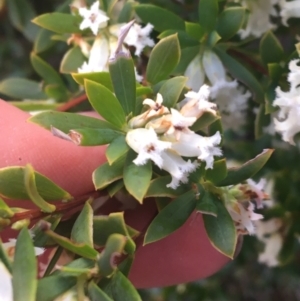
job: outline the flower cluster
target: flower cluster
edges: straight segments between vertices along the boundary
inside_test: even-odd
[[[216,114],[214,109],[216,105],[208,101],[209,91],[209,87],[205,85],[200,88],[199,93],[191,92],[184,94],[187,98],[179,111],[173,108],[169,109],[163,105],[163,97],[158,93],[156,101],[149,99],[145,99],[143,103],[149,107],[144,113],[131,119],[128,124],[132,129],[127,133],[126,140],[128,144],[138,155],[134,162],[137,165],[143,165],[150,159],[160,168],[165,170],[171,174],[173,180],[167,186],[174,189],[181,183],[186,183],[188,180],[188,175],[199,167],[198,160],[206,162],[206,169],[213,168],[214,156],[221,156],[223,151],[217,146],[221,141],[221,136],[219,132],[210,137],[204,137],[196,133],[189,128],[199,118],[207,111]],[[199,160],[191,159],[185,160],[181,157],[196,158]]]
[[[281,134],[283,140],[291,144],[295,144],[294,139],[294,135],[300,132],[300,122],[299,124],[300,116],[300,90],[299,86],[300,82],[300,68],[297,64],[300,60],[292,60],[289,65],[290,72],[288,76],[288,80],[290,84],[290,90],[286,92],[283,92],[280,87],[276,87],[276,98],[272,105],[277,106],[280,108],[278,115],[279,120],[274,118],[275,130]]]
[[[253,221],[259,220],[263,218],[263,215],[255,213],[253,209],[257,208],[259,209],[263,207],[263,201],[269,199],[268,195],[264,192],[265,180],[261,178],[260,182],[256,183],[253,180],[249,179],[246,184],[239,184],[235,186],[231,186],[226,189],[228,189],[227,193],[224,193],[225,198],[225,202],[227,209],[235,223],[236,228],[239,234],[243,235],[248,234],[255,234],[255,227]]]
[[[83,30],[89,28],[96,37],[92,46],[92,48],[82,37],[72,36],[68,43],[72,42],[78,45],[81,49],[83,54],[88,57],[88,62],[84,62],[82,66],[78,70],[79,73],[83,73],[108,71],[108,61],[117,44],[117,40],[124,24],[116,24],[109,26],[108,25],[109,18],[104,11],[99,8],[99,1],[96,1],[89,9],[85,7],[79,7],[78,10],[79,15],[83,17],[83,19],[80,25],[80,29]],[[126,45],[135,47],[135,55],[140,56],[141,53],[146,46],[153,47],[155,44],[153,40],[149,37],[154,25],[148,24],[143,28],[137,24],[133,24],[128,33],[124,41]]]

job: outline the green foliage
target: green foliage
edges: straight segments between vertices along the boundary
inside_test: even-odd
[[[199,3],[198,11],[199,17],[199,22],[200,26],[206,30],[208,32],[214,30],[217,23],[218,9],[218,0],[200,0]]]

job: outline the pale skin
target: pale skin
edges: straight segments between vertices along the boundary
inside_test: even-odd
[[[21,111],[5,102],[0,100],[0,137],[2,142],[0,150],[0,168],[10,166],[23,166],[29,163],[38,171],[46,176],[76,197],[94,191],[91,175],[94,170],[105,161],[105,147],[101,146],[95,147],[79,147],[67,141],[55,137],[48,131],[36,125],[27,122],[29,114]],[[135,260],[129,276],[135,285],[140,288],[166,286],[205,278],[216,272],[230,260],[215,250],[211,245],[206,235],[200,213],[194,213],[182,227],[168,237],[162,240],[144,247],[140,246],[137,251]],[[155,214],[156,210],[154,200],[148,198],[143,206],[138,205],[135,209],[126,211],[126,222],[137,229],[142,230],[148,224]],[[11,232],[1,232],[1,236],[5,242],[11,236]],[[9,201],[16,206],[24,206],[24,201]]]

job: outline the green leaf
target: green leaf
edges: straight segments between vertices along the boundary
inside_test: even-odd
[[[205,128],[209,126],[213,123],[221,118],[218,114],[214,114],[210,112],[204,112],[202,116],[191,126],[191,129],[196,132]]]
[[[0,217],[3,218],[10,218],[14,216],[14,212],[11,209],[4,201],[1,197],[0,200]]]
[[[35,25],[31,23],[31,19],[35,17],[36,13],[32,5],[32,3],[26,0],[8,0],[10,1],[6,1],[7,8],[10,21],[15,28],[22,32],[27,39],[33,42],[35,39],[38,31],[38,27]]]
[[[230,56],[223,50],[221,48],[215,47],[214,50],[221,60],[232,76],[240,81],[246,85],[251,91],[254,95],[257,102],[264,102],[264,92],[262,88],[262,87],[258,81],[249,70],[236,60]]]
[[[118,129],[111,124],[105,121],[100,119],[76,114],[72,113],[58,112],[43,112],[30,118],[28,121],[39,125],[46,129],[50,130],[52,126],[66,133],[73,129],[85,127],[84,128],[100,129],[98,128],[105,129],[111,129],[115,130]]]
[[[96,285],[94,281],[90,281],[88,285],[88,295],[91,301],[113,301],[107,294]]]
[[[35,257],[35,253],[31,238],[29,232],[27,228],[23,228],[20,232],[17,240],[15,250],[14,261],[12,269],[12,281],[14,301],[35,301],[37,286],[37,262]]]
[[[214,203],[217,209],[217,217],[211,215],[205,214],[203,216],[204,225],[208,236],[213,246],[220,252],[226,256],[233,258],[235,252],[237,240],[237,235],[234,223],[229,213],[222,202],[215,196],[211,194],[212,197],[214,197]]]
[[[166,37],[177,33],[180,46],[181,49],[188,47],[191,47],[199,45],[199,41],[193,38],[184,31],[180,31],[171,29],[164,31],[157,37],[160,39],[164,38]]]
[[[76,73],[78,72],[78,68],[80,68],[87,59],[83,54],[79,46],[75,46],[75,47],[70,48],[64,55],[61,61],[60,68],[60,72],[66,74],[72,73]],[[83,82],[82,80],[82,84],[83,86]]]
[[[112,92],[102,85],[89,80],[85,80],[85,87],[87,95],[91,104],[96,111],[105,119],[119,128],[122,128],[126,123],[126,117],[122,107],[117,99]]]
[[[113,163],[110,166],[109,163],[105,163],[98,167],[93,173],[92,177],[94,185],[97,190],[102,189],[109,185],[117,180],[121,179],[123,175],[123,171],[125,159],[125,157],[121,157]]]
[[[110,165],[116,161],[118,159],[127,153],[129,149],[129,147],[127,143],[124,135],[121,135],[114,139],[109,145],[106,150],[106,157],[108,161],[109,165]]]
[[[135,248],[135,244],[132,238],[138,235],[140,233],[126,225],[124,219],[124,212],[115,212],[117,213],[112,213],[107,216],[104,215],[100,216],[95,216],[93,220],[93,239],[95,244],[99,246],[105,246],[108,239],[111,235],[116,233],[121,234],[127,238],[126,246],[125,247],[125,251],[129,254],[134,254]]]
[[[278,63],[282,60],[284,55],[284,51],[282,46],[280,42],[274,34],[270,30],[263,35],[263,36],[260,41],[260,48],[259,48],[262,61],[266,64],[273,63]]]
[[[156,6],[149,4],[143,4],[135,7],[135,10],[138,16],[142,19],[143,23],[147,24],[148,23],[152,24],[157,31],[161,32],[165,30],[171,29],[176,30],[185,30],[185,24],[183,20],[181,18],[170,11],[157,6]]]
[[[136,96],[139,97],[145,95],[147,95],[153,93],[153,89],[152,91],[151,87],[143,86],[139,85],[141,86],[137,86],[136,89]]]
[[[134,151],[130,150],[127,154],[124,167],[124,171],[123,175],[125,188],[141,205],[149,187],[152,174],[152,165],[150,161],[143,165],[138,166],[132,162],[136,158],[136,154]]]
[[[256,115],[255,122],[255,129],[254,133],[255,135],[255,139],[259,139],[264,133],[263,131],[263,127],[267,125],[266,122],[266,120],[270,120],[270,115],[267,115],[266,112],[266,105],[262,103],[261,103],[259,107],[258,111]],[[268,99],[267,96],[266,99]]]
[[[185,22],[185,30],[187,33],[189,35],[195,39],[199,41],[200,40],[201,40],[205,33],[204,29],[197,23],[189,22]]]
[[[240,167],[236,168],[232,168],[228,169],[228,173],[226,178],[219,182],[215,184],[218,186],[223,186],[234,185],[246,180],[256,174],[265,164],[268,160],[272,154],[274,150],[270,149],[265,149],[263,152],[247,162]]]
[[[9,272],[10,273],[12,273],[12,263],[8,255],[6,250],[4,249],[2,240],[1,239],[0,237],[0,262],[2,262],[5,266]]]
[[[112,10],[117,2],[117,0],[100,0],[101,5],[100,6],[102,10],[102,6],[104,10],[110,17],[110,14]]]
[[[85,243],[76,243],[67,238],[56,233],[49,229],[50,230],[45,230],[45,233],[50,237],[58,244],[67,250],[85,258],[92,259],[96,259],[98,252],[92,247]]]
[[[209,169],[206,171],[205,178],[213,183],[217,183],[223,180],[227,175],[227,170],[226,159],[222,159],[220,160],[214,161],[213,168],[214,169]]]
[[[81,16],[77,16],[69,14],[55,12],[53,13],[47,13],[39,16],[33,19],[32,22],[44,28],[57,33],[61,34],[70,33],[68,34],[77,33],[81,33],[79,26],[82,20]]]
[[[73,73],[72,76],[75,81],[80,85],[84,85],[84,80],[88,80],[96,82],[103,85],[104,86],[108,89],[113,92],[113,86],[110,75],[108,72],[95,72],[91,73]]]
[[[48,213],[54,212],[56,208],[57,207],[53,205],[46,202],[40,195],[37,189],[35,179],[35,173],[33,167],[29,164],[28,163],[25,167],[24,174],[24,183],[26,192],[33,203],[41,209],[41,211]]]
[[[147,67],[146,74],[147,79],[150,83],[155,84],[162,80],[167,78],[170,73],[175,69],[179,61],[180,57],[180,48],[178,39],[176,34],[167,37],[161,40],[153,49],[151,53]]]
[[[55,103],[49,103],[46,99],[46,101],[37,100],[37,101],[32,100],[30,101],[10,101],[9,103],[14,106],[24,111],[31,111],[50,110],[54,110],[61,104]]]
[[[133,61],[131,57],[126,57],[122,55],[117,55],[115,59],[109,61],[109,69],[112,82],[114,89],[115,94],[121,105],[126,115],[131,113],[135,114],[136,98],[136,81]]]
[[[221,39],[227,40],[234,36],[241,28],[244,22],[245,16],[245,8],[241,7],[230,7],[222,11],[222,12],[219,17],[217,25],[217,30],[218,34],[223,38]]]
[[[47,50],[52,47],[55,43],[51,38],[53,34],[54,33],[45,29],[40,29],[35,40],[34,39],[33,51],[38,54],[43,52]]]
[[[40,83],[31,80],[20,78],[9,78],[0,82],[0,92],[5,95],[9,96],[16,99],[47,99],[47,98],[46,94],[42,91],[42,87]]]
[[[105,288],[105,292],[107,292],[111,297],[114,301],[142,301],[142,300],[138,293],[130,281],[119,271],[117,271],[112,277],[108,284]]]
[[[197,199],[196,204],[196,211],[201,213],[204,214],[212,215],[212,216],[216,217],[218,213],[218,211],[217,207],[214,202],[214,198],[212,194],[208,191],[206,191],[203,189],[202,188],[199,199]]]
[[[7,198],[11,199],[24,200],[29,200],[30,198],[27,193],[25,187],[24,183],[25,167],[7,167],[0,169],[0,195]],[[35,181],[39,195],[44,199],[48,201],[60,200],[65,199],[70,199],[71,195],[67,192],[55,184],[49,179],[41,174],[35,171]]]
[[[152,243],[161,239],[167,236],[182,226],[186,221],[194,210],[196,205],[196,200],[195,191],[190,190],[177,198],[159,212],[153,220],[147,230],[145,235],[144,244]]]
[[[169,108],[174,107],[178,101],[181,94],[185,86],[185,84],[187,80],[187,78],[183,76],[177,76],[179,77],[174,77],[166,81],[165,82],[160,89],[159,92],[163,97],[163,105]]]
[[[81,129],[74,129],[70,131],[69,135],[73,142],[78,145],[83,146],[92,146],[109,144],[110,143],[116,138],[124,135],[119,131],[114,130],[105,128],[104,129],[98,128],[100,129],[83,128]]]
[[[126,237],[120,234],[114,233],[108,237],[104,250],[101,253],[97,261],[97,262],[99,269],[99,273],[103,276],[108,277],[112,275],[115,271],[117,267],[115,263],[116,256],[117,257],[118,257],[122,255],[123,250],[126,243]]]
[[[217,23],[218,11],[218,0],[200,0],[199,3],[198,10],[199,22],[200,26],[208,32],[213,31],[215,28]]]
[[[168,197],[173,198],[178,196],[182,194],[186,191],[186,187],[185,185],[181,185],[176,188],[177,189],[168,188],[167,186],[171,181],[172,180],[171,176],[162,176],[164,177],[159,177],[155,179],[150,182],[150,185],[146,194],[146,197]]]
[[[87,246],[93,247],[93,211],[89,203],[87,202],[86,201],[85,205],[81,211],[74,224],[72,228],[71,235],[71,240],[75,242],[75,243],[89,245]]]
[[[125,3],[118,16],[118,22],[116,23],[126,23],[130,22],[133,16],[135,3],[133,2],[129,2]]]
[[[175,74],[184,74],[188,66],[195,57],[199,54],[200,50],[200,46],[196,46],[192,47],[188,47],[181,50],[181,55],[180,60],[175,70],[174,71]]]
[[[122,179],[120,180],[118,180],[111,184],[107,187],[107,191],[109,195],[111,198],[124,187],[124,183]]]
[[[64,83],[61,78],[59,74],[55,71],[55,69],[38,56],[34,53],[32,52],[30,56],[31,63],[34,69],[44,80],[47,84],[55,84],[64,87]]]

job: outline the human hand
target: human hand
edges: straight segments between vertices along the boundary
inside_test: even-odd
[[[29,163],[33,165],[34,169],[46,176],[74,196],[79,196],[93,191],[92,172],[105,161],[105,147],[101,146],[95,147],[79,147],[69,142],[56,138],[48,131],[27,122],[29,114],[25,113],[5,102],[0,100],[0,136],[2,143],[0,150],[0,168],[11,166],[23,166]],[[221,268],[229,259],[214,249],[208,239],[203,224],[201,214],[195,212],[181,228],[164,239],[146,246],[140,246],[137,251],[135,259],[129,277],[136,287],[155,287],[171,285],[195,280],[207,277]],[[128,224],[139,230],[144,228],[150,221],[156,211],[155,204],[152,199],[147,199],[144,205],[138,205],[135,209],[126,211],[125,218]],[[10,206],[24,206],[24,201],[9,201]],[[4,240],[8,238],[11,232],[5,231],[0,234]]]

